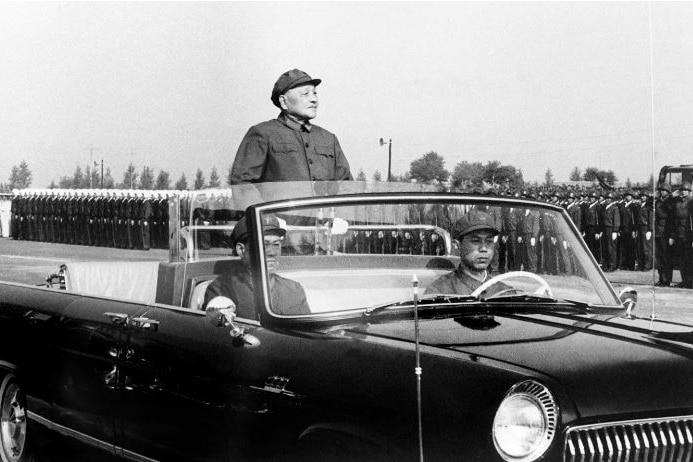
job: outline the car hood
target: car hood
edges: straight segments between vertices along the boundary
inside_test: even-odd
[[[455,318],[425,319],[420,320],[420,343],[427,348],[435,347],[495,360],[513,367],[521,366],[531,372],[549,375],[562,384],[582,417],[593,417],[626,412],[643,413],[654,410],[680,412],[693,410],[693,327],[644,319],[626,319],[619,316],[551,314],[506,314],[483,318],[464,316]],[[359,330],[366,334],[414,342],[414,328],[412,320],[370,324]]]

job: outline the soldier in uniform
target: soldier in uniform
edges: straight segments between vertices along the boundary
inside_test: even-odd
[[[521,250],[521,259],[524,271],[537,273],[537,248],[540,224],[540,217],[537,210],[528,208],[526,209],[521,209],[519,220],[518,245]],[[533,198],[531,194],[529,198]]]
[[[637,217],[636,205],[633,199],[634,195],[631,191],[627,191],[624,195],[624,200],[621,209],[621,221],[620,236],[621,260],[620,269],[631,271],[635,270],[636,229],[636,215]]]
[[[666,287],[670,286],[672,281],[673,265],[673,255],[672,251],[674,243],[674,204],[669,185],[663,184],[657,190],[658,195],[655,210],[655,244],[656,248],[655,257],[656,260],[655,265],[658,272],[658,282],[654,285]]]
[[[602,225],[599,220],[599,212],[598,195],[594,192],[589,195],[589,203],[585,209],[583,219],[585,233],[584,237],[589,249],[597,261],[597,262],[601,264],[601,235],[602,231],[601,227]]]
[[[350,169],[336,136],[328,131],[309,122],[317,115],[318,100],[315,87],[320,84],[321,79],[312,79],[307,73],[296,69],[283,73],[276,82],[272,91],[271,100],[281,111],[278,118],[251,127],[241,142],[230,173],[230,184],[252,182],[336,180],[352,180]]]
[[[690,183],[684,183],[680,189],[680,194],[674,204],[674,250],[677,256],[678,265],[682,280],[678,287],[687,288],[693,288],[693,232],[691,216],[691,199],[690,195],[691,187]]]
[[[603,239],[606,245],[604,247],[603,270],[606,272],[612,272],[618,270],[618,240],[621,227],[621,213],[617,201],[614,201],[613,193],[607,193],[604,217],[604,232]]]
[[[638,210],[638,231],[637,235],[638,243],[638,269],[641,271],[649,271],[652,269],[653,243],[652,232],[654,228],[654,214],[652,198],[646,191],[641,191],[640,196],[641,205]]]
[[[521,265],[521,254],[519,253],[518,238],[518,234],[520,230],[521,213],[521,209],[509,207],[501,207],[501,219],[502,225],[500,239],[498,243],[499,251],[499,266],[498,270],[501,274],[507,271],[516,271],[520,269]]]
[[[11,219],[10,226],[10,237],[15,240],[19,239],[18,225],[20,221],[19,207],[20,201],[20,196],[18,190],[14,188],[10,208]]]
[[[67,220],[66,231],[66,239],[65,243],[70,244],[75,244],[76,230],[76,223],[77,221],[76,216],[77,212],[76,207],[75,195],[73,191],[68,191],[66,199],[66,216]]]

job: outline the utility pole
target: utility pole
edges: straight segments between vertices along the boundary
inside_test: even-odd
[[[104,185],[104,163],[103,159],[101,159],[100,166],[100,189],[103,189]],[[94,168],[98,167],[100,165],[96,162],[93,163]]]
[[[89,150],[90,155],[89,178],[89,185],[90,189],[93,189],[93,175],[92,168],[97,164],[93,161],[93,157],[94,151],[99,151],[99,148],[97,148],[92,145],[91,145],[86,149]]]
[[[130,173],[130,189],[134,189],[134,148],[131,148],[130,152],[131,160],[130,167],[131,165],[133,169]]]
[[[387,180],[388,182],[392,181],[391,174],[391,169],[392,147],[392,139],[389,139],[388,146],[388,169]],[[379,142],[381,147],[385,145],[386,144],[383,138],[380,138]]]

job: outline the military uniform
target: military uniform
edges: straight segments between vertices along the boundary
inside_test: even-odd
[[[302,125],[281,114],[277,119],[265,122],[252,127],[242,140],[234,161],[230,178],[232,184],[255,182],[326,180],[353,180],[348,162],[335,135],[318,126],[310,124]]]
[[[584,211],[583,219],[585,236],[584,237],[589,249],[597,261],[601,264],[602,257],[601,252],[601,236],[602,230],[599,216],[600,212],[596,194],[592,194],[590,197],[590,202],[587,206]]]
[[[618,268],[618,248],[619,234],[621,227],[621,213],[617,202],[613,201],[609,197],[609,201],[605,208],[604,219],[604,233],[603,238],[606,244],[603,259],[603,270],[607,272],[616,271]]]
[[[691,248],[693,241],[693,224],[691,218],[691,198],[689,194],[684,197],[679,197],[674,203],[674,250],[677,257],[678,265],[682,281],[679,287],[689,288],[693,288],[693,249]],[[690,192],[690,186],[684,186],[685,189]]]
[[[639,271],[649,271],[652,269],[653,243],[652,233],[654,226],[654,213],[651,198],[647,194],[641,195],[642,203],[638,210],[638,216],[637,220],[638,228],[637,238],[638,244],[638,258],[637,263]]]
[[[352,179],[348,162],[335,135],[324,129],[309,122],[316,115],[294,110],[281,102],[283,96],[293,88],[309,85],[316,86],[320,84],[321,79],[313,79],[306,73],[296,68],[281,75],[273,87],[271,99],[274,105],[283,110],[278,118],[251,127],[241,142],[235,158],[230,175],[230,184],[254,182],[348,180]],[[317,108],[317,100],[313,108]]]
[[[660,190],[660,196],[657,200],[655,211],[655,244],[656,248],[655,257],[656,260],[655,265],[658,272],[658,286],[671,286],[674,260],[672,251],[674,240],[674,200],[669,194],[668,186],[663,186]],[[662,190],[666,191],[666,194],[662,194]],[[662,195],[667,196],[662,199]]]

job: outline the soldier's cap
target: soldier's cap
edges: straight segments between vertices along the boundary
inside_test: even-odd
[[[263,218],[263,230],[265,235],[271,234],[272,235],[277,235],[283,237],[286,233],[286,229],[281,226],[279,219],[273,216],[265,215]],[[247,242],[248,233],[246,216],[245,216],[236,223],[231,234],[231,240],[233,245]]]
[[[275,106],[281,108],[279,101],[279,96],[283,95],[289,90],[296,87],[304,85],[312,85],[316,86],[321,83],[321,79],[313,79],[306,73],[298,69],[292,69],[282,74],[278,79],[274,85],[271,96],[271,100]]]
[[[495,235],[500,233],[495,224],[492,217],[487,213],[479,211],[474,211],[469,213],[468,213],[458,220],[453,226],[452,233],[455,238],[460,239],[465,235],[478,230],[486,230],[490,231]]]

